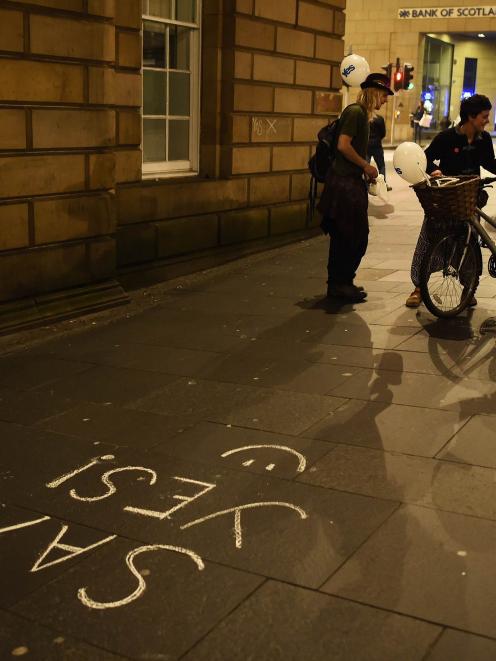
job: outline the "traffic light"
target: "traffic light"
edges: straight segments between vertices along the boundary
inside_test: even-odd
[[[390,85],[391,83],[392,72],[393,64],[391,63],[388,64],[381,67],[385,72],[385,73],[388,78]]]
[[[398,91],[404,88],[403,85],[403,70],[400,66],[396,66],[396,69],[394,75],[394,91]]]
[[[413,76],[414,67],[410,64],[405,63],[403,73],[403,89],[408,90],[413,89],[414,86],[412,82]]]

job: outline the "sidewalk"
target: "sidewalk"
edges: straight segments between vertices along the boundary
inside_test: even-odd
[[[327,239],[319,237],[135,294],[131,307],[3,341],[0,372],[0,658],[112,661],[122,659],[208,661],[493,661],[496,657],[496,402],[494,336],[479,336],[480,323],[496,313],[496,283],[485,273],[478,292],[479,307],[448,323],[435,320],[425,309],[407,310],[403,302],[411,289],[409,267],[422,216],[413,192],[392,172],[391,206],[371,202],[371,242],[357,280],[370,292],[366,303],[339,308],[324,302]]]

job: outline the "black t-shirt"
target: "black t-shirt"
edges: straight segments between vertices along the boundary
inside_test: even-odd
[[[464,134],[458,132],[456,128],[450,128],[437,134],[425,151],[428,160],[427,169],[428,174],[439,168],[444,175],[450,176],[463,175],[480,175],[481,166],[496,175],[496,161],[491,137],[489,133],[484,131],[476,136],[470,145],[467,138]],[[434,160],[439,161],[439,167],[434,164]]]

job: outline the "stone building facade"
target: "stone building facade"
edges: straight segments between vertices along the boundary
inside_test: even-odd
[[[305,211],[308,186],[307,164],[319,127],[341,111],[339,63],[343,56],[344,0],[205,0],[197,5],[201,41],[199,79],[200,98],[198,160],[192,170],[150,175],[142,157],[143,95],[143,5],[141,0],[0,0],[0,329],[4,330],[126,301],[126,288],[176,275],[309,234],[312,230]],[[179,35],[183,27],[170,24],[161,32]],[[167,5],[159,0],[149,0],[146,11]]]
[[[390,62],[394,64],[397,56],[402,63],[407,62],[414,65],[414,88],[410,91],[400,90],[394,103],[389,103],[387,109],[388,140],[391,138],[392,116],[396,111],[394,126],[394,143],[411,139],[410,113],[417,105],[422,89],[425,41],[427,36],[455,45],[452,79],[451,107],[446,108],[452,119],[456,118],[461,97],[463,76],[463,63],[466,56],[478,59],[477,91],[490,97],[493,106],[496,99],[496,84],[493,71],[493,63],[496,52],[495,41],[477,39],[477,34],[496,32],[496,18],[493,5],[484,2],[441,0],[416,0],[406,2],[402,0],[383,0],[379,3],[373,3],[368,0],[347,0],[345,48],[347,52],[350,48],[367,59],[372,70],[380,71],[382,66]],[[351,90],[351,98],[356,94],[356,90]]]

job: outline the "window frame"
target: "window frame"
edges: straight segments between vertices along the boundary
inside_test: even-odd
[[[148,21],[181,27],[190,28],[190,109],[189,122],[190,126],[189,139],[189,160],[145,162],[143,131],[144,119],[148,118],[144,113],[144,75],[143,46],[141,52],[142,103],[141,109],[142,159],[142,179],[151,179],[190,176],[198,175],[199,171],[200,149],[200,123],[201,75],[202,5],[202,0],[196,0],[197,23],[190,23],[173,19],[167,19],[143,13],[142,17],[141,32],[143,37],[144,29],[144,22]]]

